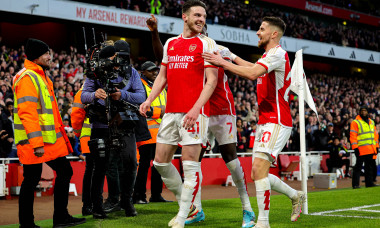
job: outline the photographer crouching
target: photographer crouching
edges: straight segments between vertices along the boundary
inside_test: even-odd
[[[86,81],[85,81],[81,98],[82,104],[90,104],[88,111],[89,118],[92,124],[91,135],[91,139],[88,144],[94,159],[94,170],[92,178],[91,197],[93,204],[93,217],[100,219],[108,218],[102,207],[103,203],[102,193],[105,174],[108,166],[109,156],[112,151],[118,153],[122,162],[123,172],[120,173],[121,185],[121,205],[125,210],[125,215],[128,217],[138,215],[132,203],[132,195],[135,182],[137,166],[136,153],[136,141],[133,129],[138,120],[133,104],[141,104],[145,99],[145,92],[140,80],[138,72],[130,65],[129,46],[125,41],[120,40],[115,42],[115,46],[107,46],[100,49],[99,55],[98,59],[89,59],[89,67]]]

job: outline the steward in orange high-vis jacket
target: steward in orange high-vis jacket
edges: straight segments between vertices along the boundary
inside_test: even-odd
[[[54,210],[53,221],[54,227],[63,227],[63,226],[80,224],[85,222],[84,218],[75,218],[70,215],[67,210],[69,186],[71,177],[73,173],[70,163],[65,156],[72,152],[71,146],[63,127],[62,121],[54,93],[53,83],[45,74],[45,70],[49,68],[51,61],[50,50],[47,44],[39,40],[29,38],[25,51],[27,58],[24,63],[24,68],[16,74],[13,80],[14,102],[14,118],[15,142],[17,149],[20,162],[23,163],[23,173],[24,179],[21,186],[19,201],[19,217],[20,227],[35,227],[33,211],[34,193],[35,189],[41,178],[42,168],[42,163],[44,162],[56,171],[57,176],[54,188]]]
[[[354,167],[353,172],[352,184],[353,188],[360,188],[360,175],[363,163],[365,167],[365,181],[366,187],[372,187],[377,185],[373,183],[373,175],[377,175],[373,173],[372,164],[376,158],[378,152],[379,144],[379,138],[374,121],[368,117],[368,111],[366,107],[361,107],[359,113],[359,114],[351,124],[350,133],[350,141],[353,149],[354,149],[356,157],[356,163]]]

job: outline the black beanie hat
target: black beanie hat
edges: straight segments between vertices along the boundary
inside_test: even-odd
[[[364,109],[368,111],[368,107],[366,106],[361,106],[359,110],[359,112]]]
[[[119,52],[119,54],[126,55],[130,55],[130,47],[128,43],[126,41],[122,40],[119,40],[114,43],[114,46],[117,52]]]
[[[45,43],[42,41],[36,39],[30,38],[29,38],[26,45],[25,53],[27,57],[28,60],[32,61],[38,58],[50,50],[49,46]]]

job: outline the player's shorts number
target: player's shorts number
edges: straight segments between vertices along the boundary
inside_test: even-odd
[[[199,122],[196,122],[194,126],[186,131],[189,131],[187,132],[194,134],[194,133],[199,134]],[[195,125],[196,127],[197,128],[194,127]]]
[[[226,124],[230,126],[229,134],[231,134],[233,126],[232,122],[227,122]]]
[[[269,142],[271,136],[271,132],[267,131],[265,133],[264,131],[262,138],[261,137],[261,142],[265,143]]]

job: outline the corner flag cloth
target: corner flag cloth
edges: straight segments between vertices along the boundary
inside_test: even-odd
[[[303,60],[302,49],[296,52],[296,53],[294,62],[290,73],[291,75],[291,82],[290,89],[299,96],[299,94],[302,89],[304,96],[304,98],[306,102],[312,110],[316,113],[318,117],[318,113],[314,102],[309,88],[307,82],[305,73],[303,67]],[[319,122],[319,118],[316,119],[318,119]]]

